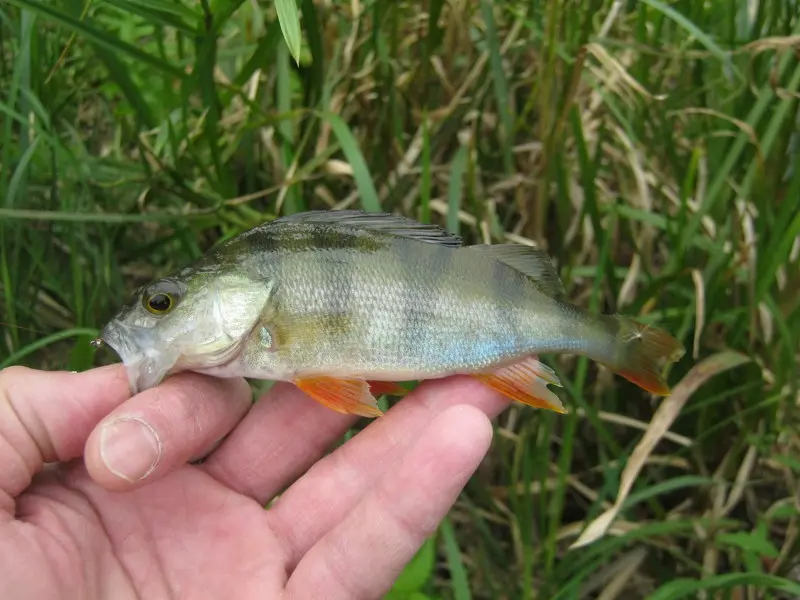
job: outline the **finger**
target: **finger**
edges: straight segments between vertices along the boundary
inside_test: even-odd
[[[117,490],[128,490],[160,478],[210,447],[231,430],[246,412],[252,402],[250,388],[243,379],[224,379],[189,373],[172,376],[158,386],[135,396],[107,416],[92,432],[86,444],[85,455],[86,466],[93,479],[108,489]]]
[[[293,568],[306,552],[324,535],[346,516],[352,508],[386,472],[390,472],[399,465],[408,449],[419,439],[420,433],[438,415],[454,405],[465,404],[475,407],[492,418],[509,405],[509,401],[488,387],[469,377],[457,377],[444,380],[426,382],[406,398],[331,455],[320,461],[280,497],[271,508],[268,515],[272,529],[286,550],[289,571]]]
[[[356,417],[342,415],[319,404],[291,384],[278,383],[261,399],[234,431],[201,467],[214,477],[238,492],[249,496],[264,504],[316,463],[325,453],[356,421]],[[403,429],[418,430],[426,424],[433,415],[458,402],[473,403],[496,415],[508,402],[487,387],[473,379],[464,377],[426,382],[382,417],[370,424],[368,431],[377,428],[377,432],[368,436],[381,441],[367,460],[379,460],[391,452],[395,443],[401,443]],[[397,423],[401,427],[385,429],[387,420]],[[297,531],[293,522],[288,529]],[[290,490],[291,498],[297,495]]]
[[[474,407],[458,406],[443,412],[427,427],[396,469],[388,471],[372,491],[357,504],[346,518],[325,536],[305,555],[288,581],[285,598],[307,598],[324,597],[330,600],[342,599],[377,598],[382,596],[425,541],[436,529],[489,448],[493,430],[486,416]]]
[[[322,406],[291,384],[277,382],[256,404],[235,430],[208,458],[200,467],[225,485],[264,504],[289,482],[300,476],[324,454],[326,450],[356,422],[356,417],[343,415]]]
[[[13,499],[30,485],[33,476],[40,471],[45,462],[67,461],[80,456],[89,433],[101,419],[130,396],[128,380],[122,365],[112,365],[80,373],[38,371],[22,367],[10,367],[0,371],[0,465],[0,509],[10,512],[13,508]]]

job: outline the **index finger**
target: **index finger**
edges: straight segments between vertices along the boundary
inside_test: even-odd
[[[128,378],[122,365],[115,364],[80,373],[39,371],[23,367],[13,366],[0,371],[0,464],[5,465],[0,471],[0,508],[10,511],[14,498],[30,485],[33,476],[42,469],[44,463],[71,460],[82,455],[85,443],[91,431],[102,418],[130,397]]]

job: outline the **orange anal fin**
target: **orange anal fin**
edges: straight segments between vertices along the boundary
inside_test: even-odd
[[[404,397],[409,393],[409,390],[394,382],[386,381],[370,381],[368,382],[371,393],[375,396],[388,395]]]
[[[368,417],[377,417],[383,414],[370,390],[370,386],[365,379],[342,379],[322,376],[318,377],[301,378],[294,381],[295,385],[317,402],[337,412],[344,414],[353,414]]]
[[[535,357],[528,357],[517,363],[499,369],[490,373],[478,373],[473,376],[495,390],[507,397],[533,407],[546,409],[562,414],[566,412],[559,398],[546,387],[548,383],[560,385],[558,378],[552,370],[538,361]]]

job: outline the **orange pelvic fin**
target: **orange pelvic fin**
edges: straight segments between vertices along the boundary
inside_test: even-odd
[[[405,397],[409,392],[409,390],[394,382],[386,381],[368,381],[370,391],[374,396],[387,395]]]
[[[554,372],[535,357],[527,357],[519,362],[499,369],[491,373],[478,373],[471,375],[507,397],[533,407],[546,409],[561,413],[567,413],[559,398],[547,388],[547,384],[561,385]]]
[[[321,376],[317,377],[300,378],[294,381],[295,385],[317,402],[337,412],[344,414],[353,414],[368,417],[377,417],[383,414],[370,390],[370,385],[366,380],[357,378],[343,379]]]

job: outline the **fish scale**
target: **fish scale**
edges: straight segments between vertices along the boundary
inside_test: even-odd
[[[369,374],[374,377],[385,373],[395,375],[402,373],[411,378],[428,373],[451,373],[488,366],[497,360],[512,358],[529,349],[533,340],[515,333],[523,328],[517,323],[526,317],[522,311],[510,305],[500,289],[495,292],[473,284],[466,277],[475,267],[475,259],[451,257],[457,250],[396,240],[379,251],[344,258],[342,252],[335,249],[325,252],[313,249],[308,257],[302,252],[284,257],[276,267],[283,281],[275,297],[287,321],[300,321],[318,314],[331,314],[344,304],[344,313],[353,325],[312,344],[292,345],[264,359],[263,374],[292,369],[297,374],[318,374],[336,368],[338,373]],[[265,265],[274,264],[266,254],[258,263]],[[261,266],[260,277],[271,277]]]

